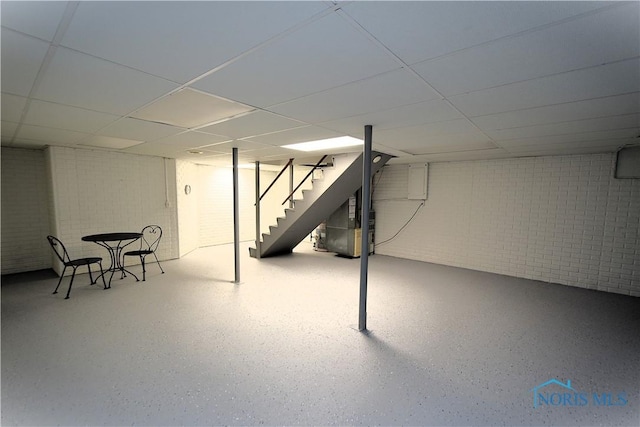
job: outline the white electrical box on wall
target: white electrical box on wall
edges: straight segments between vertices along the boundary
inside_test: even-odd
[[[409,164],[408,181],[408,199],[413,200],[427,200],[428,180],[428,164]]]

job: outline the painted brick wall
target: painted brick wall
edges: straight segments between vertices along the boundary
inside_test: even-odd
[[[81,237],[89,234],[118,231],[137,231],[149,224],[159,224],[163,230],[163,237],[157,253],[161,260],[178,258],[178,242],[177,235],[175,161],[158,157],[144,156],[97,150],[74,149],[63,147],[48,147],[53,187],[53,202],[55,209],[52,213],[53,225],[52,232],[64,242],[72,257],[101,256],[108,260],[108,255],[105,249],[93,243],[81,241]],[[126,264],[132,264],[136,262],[131,259]]]
[[[196,199],[198,218],[197,223],[199,243],[200,247],[233,242],[233,207],[232,172],[231,168],[197,165],[197,187],[191,191],[198,193]],[[239,227],[241,241],[255,241],[255,170],[241,168],[238,172],[240,223]],[[277,216],[283,216],[285,207],[280,204],[287,197],[289,188],[288,177],[283,175],[276,183],[261,202],[261,233],[269,232],[269,226],[275,224]],[[261,192],[265,190],[278,173],[274,171],[261,170],[260,177]],[[296,184],[303,178],[307,168],[297,168],[294,174]],[[297,191],[296,196],[301,197],[301,190]],[[308,188],[310,184],[310,182],[301,188]],[[181,228],[181,233],[185,231]]]
[[[199,247],[198,210],[198,205],[197,201],[201,190],[197,184],[198,174],[198,166],[190,161],[180,160],[176,160],[177,201],[178,226],[179,234],[179,257],[183,256]],[[187,195],[184,190],[186,185],[191,186],[191,193]]]
[[[375,177],[374,208],[376,212],[376,253],[551,282],[636,296],[640,296],[640,180],[617,180],[613,178],[615,155],[599,154],[466,162],[432,163],[429,168],[429,196],[423,208],[420,201],[407,201],[402,191],[407,185],[407,165],[386,166],[382,174]],[[386,243],[379,243],[392,237],[417,210],[415,217],[397,237]]]
[[[3,147],[1,153],[2,158],[1,167],[1,223],[2,230],[1,237],[1,273],[6,274],[50,268],[51,263],[51,251],[45,238],[49,233],[47,182],[44,151],[35,150],[8,148]]]

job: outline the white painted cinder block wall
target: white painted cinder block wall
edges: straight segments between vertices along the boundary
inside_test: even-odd
[[[178,236],[177,232],[175,160],[105,151],[51,146],[46,149],[50,168],[54,209],[51,213],[51,232],[63,241],[72,257],[102,256],[107,261],[109,257],[105,249],[94,243],[81,241],[81,237],[89,234],[119,231],[140,231],[145,225],[154,224],[160,225],[163,230],[162,240],[157,252],[159,260],[178,258]],[[60,266],[54,262],[54,269],[59,270]],[[133,264],[136,260],[130,259],[127,264]]]
[[[434,163],[429,165],[428,199],[420,210],[421,201],[407,200],[408,165],[389,165],[375,178],[374,207],[376,214],[376,253],[604,291],[640,296],[640,179],[614,180],[615,154],[599,154],[595,155],[561,156],[483,161]],[[383,244],[378,243],[391,238],[417,210],[415,217],[397,237]]]
[[[232,168],[202,165],[197,165],[185,160],[177,160],[178,214],[180,237],[180,256],[200,247],[229,243],[233,243],[233,205]],[[255,241],[255,170],[240,168],[238,172],[239,200],[239,232],[241,241]],[[284,209],[289,205],[282,206],[282,202],[288,194],[289,184],[288,173],[284,173],[261,202],[261,233],[269,232],[269,226],[276,224],[276,217],[284,215]],[[262,193],[276,176],[276,171],[260,169],[260,187]],[[297,185],[309,169],[305,167],[295,167],[294,179]],[[310,181],[295,194],[301,198],[301,190],[310,186]],[[191,192],[188,196],[184,191],[185,185],[190,185]]]
[[[51,264],[51,250],[45,238],[49,233],[49,208],[47,194],[47,180],[44,151],[38,150],[2,148],[1,176],[2,190],[1,202],[2,206],[1,225],[1,273],[6,274],[50,268]]]

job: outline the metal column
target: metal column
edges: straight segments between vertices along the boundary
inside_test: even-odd
[[[256,260],[261,258],[261,245],[260,236],[261,224],[260,217],[261,219],[260,206],[260,162],[256,160],[255,165],[255,193],[256,201],[255,205],[256,209],[255,211],[256,219],[255,241],[256,249]]]
[[[365,125],[365,132],[363,166],[362,189],[362,199],[361,236],[361,257],[360,280],[359,317],[358,331],[367,331],[366,321],[367,314],[366,310],[367,300],[367,282],[369,246],[369,224],[371,197],[370,185],[371,183],[371,163],[372,141],[372,125]]]
[[[234,147],[232,150],[233,174],[233,200],[234,212],[233,216],[234,228],[234,249],[235,271],[235,279],[234,281],[236,284],[240,282],[240,260],[239,237],[239,198],[238,175],[238,148]]]

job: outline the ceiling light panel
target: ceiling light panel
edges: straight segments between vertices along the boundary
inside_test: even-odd
[[[186,88],[161,98],[130,115],[133,117],[150,121],[168,124],[185,128],[193,128],[253,110],[248,106],[190,89]]]
[[[362,145],[364,141],[348,136],[344,136],[340,137],[321,140],[310,141],[282,146],[282,148],[308,152],[317,151],[323,151],[327,152],[334,149],[358,146]]]

